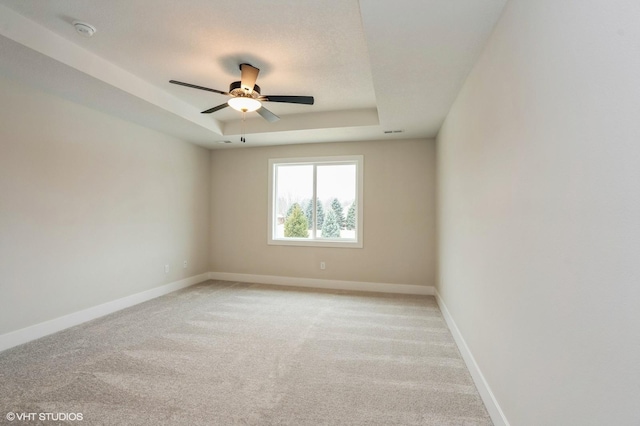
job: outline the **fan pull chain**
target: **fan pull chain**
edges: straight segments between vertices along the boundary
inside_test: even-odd
[[[241,137],[240,139],[242,143],[246,143],[245,132],[245,125],[246,111],[242,111],[242,115],[241,132]]]

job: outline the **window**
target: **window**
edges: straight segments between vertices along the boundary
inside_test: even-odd
[[[269,244],[287,245],[361,248],[363,231],[362,209],[363,203],[363,156],[343,156],[335,157],[283,159],[269,159]]]

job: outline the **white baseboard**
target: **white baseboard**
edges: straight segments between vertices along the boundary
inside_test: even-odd
[[[482,399],[495,426],[509,426],[509,422],[504,414],[473,356],[454,320],[437,290],[435,292],[436,299],[445,320],[454,338]]]
[[[209,272],[209,278],[216,280],[244,282],[298,287],[306,287],[323,289],[344,290],[371,292],[424,295],[435,295],[435,287],[403,284],[378,283],[334,280],[290,277],[263,275],[246,274],[219,272]]]
[[[0,351],[46,336],[65,329],[100,317],[172,292],[208,280],[208,273],[198,275],[167,284],[122,298],[76,312],[15,331],[0,335]]]

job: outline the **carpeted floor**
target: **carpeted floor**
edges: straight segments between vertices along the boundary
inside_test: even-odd
[[[45,424],[164,425],[491,425],[491,421],[433,297],[372,294],[276,287],[216,281],[209,281],[0,353],[0,422],[8,423],[6,413],[81,413],[82,421],[53,422]],[[10,424],[38,424],[38,414],[33,422],[14,421]]]

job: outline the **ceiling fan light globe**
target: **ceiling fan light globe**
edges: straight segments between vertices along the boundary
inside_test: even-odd
[[[261,102],[253,98],[247,97],[235,97],[228,100],[228,105],[234,109],[241,112],[250,112],[255,111],[261,107]]]

